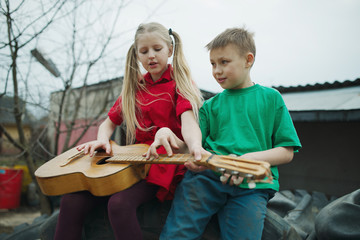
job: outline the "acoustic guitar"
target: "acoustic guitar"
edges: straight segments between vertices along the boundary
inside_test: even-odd
[[[102,151],[99,151],[91,157],[73,148],[61,154],[40,166],[35,172],[36,177],[42,192],[46,195],[54,196],[74,192],[87,190],[96,196],[103,196],[110,195],[128,188],[146,177],[150,164],[183,164],[187,161],[194,161],[193,155],[187,154],[175,154],[170,157],[161,154],[159,158],[146,160],[142,155],[148,150],[149,146],[145,144],[137,144],[125,146],[120,146],[111,140],[112,150],[112,154],[109,155]],[[235,157],[216,155],[203,156],[200,161],[195,161],[196,164],[206,166],[213,170],[223,173],[228,173],[248,178],[252,181],[272,181],[270,168],[269,164],[261,161],[247,160]]]

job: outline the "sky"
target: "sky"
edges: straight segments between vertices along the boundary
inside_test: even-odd
[[[267,86],[293,86],[337,81],[354,80],[360,77],[360,13],[360,1],[356,0],[241,0],[171,0],[169,1],[137,1],[136,11],[129,9],[128,13],[140,12],[158,5],[156,12],[148,21],[156,21],[179,33],[182,38],[186,57],[191,69],[195,81],[201,89],[218,92],[222,90],[212,77],[208,53],[204,46],[218,34],[228,28],[235,27],[246,27],[249,31],[254,32],[257,51],[256,60],[251,72],[252,81]]]
[[[355,80],[360,77],[360,0],[180,0],[122,0],[126,3],[114,28],[114,38],[106,53],[108,61],[97,65],[100,69],[91,72],[91,79],[86,83],[91,84],[121,76],[123,75],[126,53],[133,40],[137,26],[144,22],[158,22],[178,33],[182,38],[185,57],[189,64],[193,78],[199,88],[216,93],[223,90],[212,77],[209,54],[205,47],[214,37],[228,28],[237,27],[244,27],[253,32],[257,50],[255,62],[251,71],[252,81],[265,86],[294,86],[338,81]],[[56,64],[63,76],[68,76],[72,73],[69,64],[71,58],[68,53],[72,51],[68,40],[72,38],[72,16],[66,20],[55,23],[20,54],[30,54],[30,50],[36,47],[40,50]],[[113,9],[114,2],[118,4],[120,0],[86,1],[84,10],[77,12],[78,20],[83,20],[83,26],[78,29],[86,38],[91,32],[93,44],[100,45],[97,41],[110,32],[115,11],[103,14],[101,19],[89,13],[99,7]],[[31,70],[31,76],[23,88],[31,88],[30,95],[34,102],[40,101],[49,102],[50,93],[63,89],[63,81],[53,76],[31,57],[31,66],[23,59],[24,70]],[[89,21],[97,22],[95,27],[87,28]],[[74,87],[80,87],[83,82],[79,78]],[[4,84],[0,84],[0,91],[4,91]],[[65,8],[70,8],[72,2],[68,2]],[[27,73],[23,71],[21,76],[26,77]],[[7,92],[11,92],[10,81]],[[84,61],[89,60],[85,55]],[[85,42],[77,41],[81,45]]]

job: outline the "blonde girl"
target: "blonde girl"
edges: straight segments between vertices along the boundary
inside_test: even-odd
[[[127,144],[140,143],[153,144],[156,132],[161,128],[169,128],[179,138],[184,140],[190,151],[196,158],[200,158],[202,153],[201,142],[201,133],[197,123],[198,110],[202,103],[202,98],[199,90],[192,80],[189,68],[184,57],[182,43],[180,37],[175,31],[169,30],[159,23],[140,24],[135,35],[135,39],[128,52],[122,91],[118,99],[108,113],[108,118],[100,125],[97,140],[79,146],[77,150],[83,150],[93,156],[95,150],[101,148],[110,154],[111,148],[109,140],[117,125],[125,122]],[[160,201],[172,199],[177,184],[183,177],[186,167],[179,165],[165,165],[155,164],[150,167],[148,175],[145,180],[139,182],[126,190],[116,193],[109,197],[96,197],[87,192],[79,192],[64,195],[61,201],[59,218],[54,239],[80,239],[84,220],[87,213],[95,206],[103,201],[108,201],[108,215],[116,239],[142,239],[141,229],[136,216],[136,210],[138,206],[152,199],[156,196]],[[157,153],[167,153],[164,147],[159,147]],[[148,72],[142,75],[140,65]],[[168,63],[170,57],[173,57],[172,65]],[[167,154],[172,154],[170,148]]]

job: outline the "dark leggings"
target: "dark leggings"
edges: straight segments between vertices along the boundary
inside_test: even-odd
[[[81,239],[82,227],[87,214],[96,206],[108,200],[108,215],[116,239],[142,239],[142,235],[140,225],[139,225],[136,213],[137,207],[155,197],[158,186],[149,184],[145,181],[142,181],[129,188],[120,192],[116,193],[109,197],[97,197],[92,195],[86,191],[67,194],[62,197],[60,206],[60,210],[54,240],[62,240]]]

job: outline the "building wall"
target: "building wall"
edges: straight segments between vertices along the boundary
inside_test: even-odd
[[[359,144],[360,122],[294,122],[303,147],[299,152],[295,154],[294,160],[290,163],[285,165],[279,166],[281,189],[305,189],[309,191],[317,191],[334,196],[341,196],[360,188],[360,176],[359,171],[360,167]]]
[[[104,119],[100,119],[91,126],[88,129],[77,144],[75,145],[80,145],[80,144],[95,140],[96,140],[99,126],[106,119],[102,118]],[[77,120],[70,137],[70,145],[72,145],[82,133],[83,131],[83,127],[81,126],[86,126],[87,124],[87,120],[83,120],[79,119],[81,120]],[[125,145],[125,132],[121,131],[121,126],[117,126],[113,134],[112,138],[117,144],[121,145]],[[61,130],[62,132],[59,137],[59,142],[57,152],[59,154],[63,152],[63,148],[66,140],[66,128],[64,121],[61,125]]]
[[[16,154],[20,153],[20,150],[18,148],[14,147],[12,143],[8,141],[8,139],[3,135],[2,134],[0,143],[1,145],[0,150],[0,154],[3,155],[9,155]],[[3,124],[5,125],[5,129],[10,135],[13,139],[18,140],[19,138],[17,129],[15,125],[11,124]],[[26,139],[29,140],[31,136],[31,130],[29,126],[24,126],[23,128],[25,136]]]
[[[96,140],[98,127],[101,123],[102,122],[98,121],[88,128],[88,129],[81,139],[76,145],[79,145],[86,142]],[[87,124],[86,120],[77,120],[71,133],[69,142],[71,146],[77,139],[81,134],[83,132],[83,128],[80,126],[86,126]],[[60,127],[60,131],[62,132],[59,137],[59,141],[57,153],[59,154],[63,152],[63,148],[66,140],[67,135],[66,131],[67,127],[66,127],[64,122],[62,122]]]
[[[73,89],[68,92],[62,111],[61,133],[57,150],[58,153],[61,153],[65,142],[67,128],[66,125],[71,125],[70,123],[75,117],[75,124],[74,129],[71,135],[71,144],[81,134],[83,127],[88,122],[93,119],[97,119],[93,126],[90,127],[82,139],[78,144],[91,140],[96,139],[99,122],[106,118],[107,112],[119,96],[121,88],[120,89],[121,80],[113,80],[81,88]],[[61,99],[62,97],[62,92],[53,92],[51,95],[50,104],[50,108],[48,133],[48,137],[50,140],[51,151],[54,151],[54,146],[56,131],[54,125],[58,120]],[[76,104],[79,104],[79,108],[76,110]],[[80,99],[81,90],[83,91]]]

